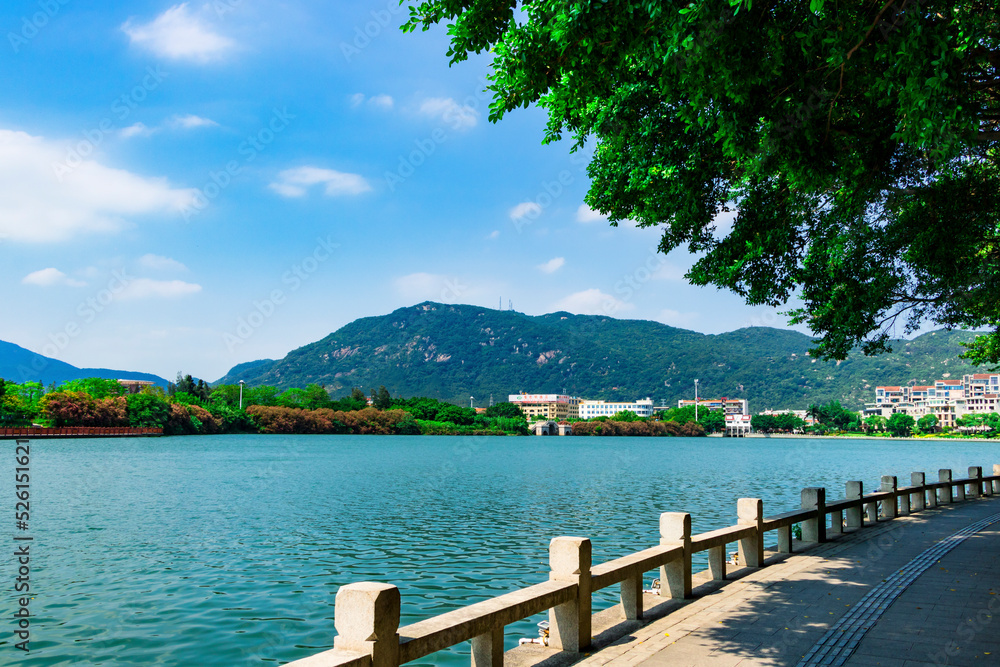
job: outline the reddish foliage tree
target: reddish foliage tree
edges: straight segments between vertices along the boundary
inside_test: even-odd
[[[121,427],[129,425],[127,409],[127,402],[125,397],[121,396],[95,400],[95,426],[114,427]]]
[[[693,422],[682,425],[672,421],[662,422],[620,422],[611,420],[602,422],[578,422],[573,424],[573,435],[587,436],[591,435],[612,436],[702,436],[706,433],[700,425]]]
[[[54,427],[73,426],[91,426],[96,418],[96,408],[94,399],[88,394],[82,392],[68,391],[56,391],[45,395],[40,399],[39,403],[43,416],[51,422]]]
[[[353,433],[358,434],[394,434],[419,432],[411,414],[402,410],[380,410],[370,407],[361,410],[345,412],[325,408],[311,411],[298,408],[253,405],[247,408],[247,414],[252,415],[260,428],[266,433],[309,434]]]

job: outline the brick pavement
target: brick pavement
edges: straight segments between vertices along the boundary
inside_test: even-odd
[[[1000,498],[993,497],[930,509],[854,532],[758,570],[742,570],[737,580],[697,598],[576,663],[580,665],[703,667],[797,666],[840,618],[859,612],[857,604],[885,579],[946,537],[1000,511]],[[969,537],[934,562],[898,593],[843,664],[849,667],[924,667],[928,665],[1000,665],[1000,523],[996,523]],[[654,604],[660,599],[647,595],[647,604]]]

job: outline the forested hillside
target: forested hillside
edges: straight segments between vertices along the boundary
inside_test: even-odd
[[[873,357],[858,354],[840,363],[819,361],[809,356],[810,337],[793,331],[755,327],[717,335],[706,335],[653,322],[559,313],[535,316],[480,307],[426,302],[382,316],[358,319],[317,342],[290,352],[284,359],[241,364],[219,381],[274,385],[283,388],[319,383],[338,396],[357,386],[367,391],[384,383],[394,395],[435,397],[467,405],[471,395],[479,406],[517,392],[568,393],[586,398],[625,399],[648,397],[670,404],[693,395],[693,379],[700,379],[700,395],[748,398],[753,412],[769,408],[798,408],[835,399],[854,409],[871,400],[875,384],[927,383],[941,377],[958,377],[974,368],[957,357],[964,349],[958,343],[974,338],[967,332],[932,332],[910,341],[896,341],[891,354]]]

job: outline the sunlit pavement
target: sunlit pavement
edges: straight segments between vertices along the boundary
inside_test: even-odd
[[[904,667],[931,665],[1000,665],[1000,496],[930,509],[854,532],[746,575],[720,588],[697,599],[577,663],[583,665],[649,665],[734,667],[756,665],[830,665]]]

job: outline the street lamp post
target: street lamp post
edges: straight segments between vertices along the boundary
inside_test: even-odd
[[[695,391],[695,421],[698,422],[698,387],[699,379],[694,379]]]
[[[242,379],[239,382],[240,388],[239,407],[242,411],[243,395],[243,388],[245,383]]]

